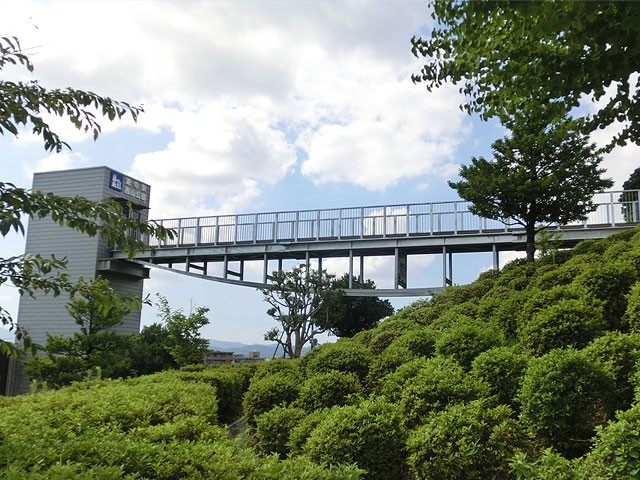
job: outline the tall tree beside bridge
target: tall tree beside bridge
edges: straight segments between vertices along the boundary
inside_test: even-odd
[[[279,323],[281,328],[274,327],[265,334],[265,340],[274,341],[283,348],[285,355],[291,358],[296,358],[301,355],[303,347],[317,335],[326,331],[328,327],[319,323],[316,319],[316,314],[321,310],[324,300],[332,291],[331,281],[333,277],[323,270],[319,271],[309,269],[304,263],[287,272],[277,271],[269,278],[272,282],[267,288],[261,289],[265,301],[272,307],[266,312]]]
[[[602,158],[594,145],[588,142],[588,138],[579,131],[579,124],[557,113],[557,108],[545,106],[531,106],[504,123],[511,131],[510,135],[493,143],[493,160],[473,157],[471,166],[462,166],[460,170],[461,181],[448,183],[463,198],[471,202],[470,211],[481,216],[525,227],[527,262],[533,262],[535,253],[535,234],[553,224],[562,224],[585,219],[587,214],[596,208],[592,198],[595,192],[611,187],[613,181],[601,178],[603,170],[598,168]]]
[[[394,313],[394,308],[388,300],[383,300],[378,297],[361,296],[355,297],[346,296],[342,290],[349,288],[349,273],[332,280],[331,284],[333,292],[326,296],[321,309],[316,316],[317,322],[327,327],[330,332],[338,337],[351,337],[361,331],[375,328],[383,318],[390,316]],[[354,277],[351,283],[358,288],[365,289],[376,289],[375,283],[371,280],[360,281]]]

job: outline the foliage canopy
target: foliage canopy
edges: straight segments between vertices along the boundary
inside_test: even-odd
[[[571,2],[552,0],[535,2],[495,1],[431,0],[432,16],[437,23],[428,38],[412,38],[414,56],[425,58],[426,63],[419,74],[413,75],[413,82],[424,82],[430,91],[448,82],[460,85],[460,91],[466,95],[466,101],[461,107],[470,113],[479,113],[484,119],[495,117],[505,120],[521,110],[523,104],[533,101],[538,104],[561,103],[567,110],[577,106],[584,95],[593,95],[594,101],[603,101],[603,106],[595,114],[586,116],[585,131],[603,128],[617,121],[623,123],[624,128],[612,141],[610,146],[627,142],[640,143],[640,124],[638,115],[640,78],[636,75],[640,61],[640,47],[636,39],[640,36],[640,3],[632,1],[611,2],[607,1]]]
[[[332,279],[331,284],[332,292],[326,296],[322,308],[317,314],[318,323],[323,324],[330,332],[339,337],[351,337],[361,331],[373,328],[379,324],[380,320],[394,313],[393,305],[387,300],[383,300],[378,297],[347,297],[341,290],[349,288],[349,275],[346,274],[339,278]],[[352,285],[364,289],[375,289],[375,284],[371,279],[360,283],[357,278],[352,278]]]
[[[577,128],[578,124],[563,117],[558,118],[556,108],[530,106],[505,124],[512,131],[509,137],[495,141],[492,145],[494,159],[472,158],[472,165],[460,167],[460,175],[464,180],[448,183],[463,198],[471,202],[470,210],[481,216],[519,225],[525,228],[526,238],[527,261],[532,263],[535,253],[535,233],[553,224],[564,224],[586,218],[586,214],[594,210],[593,194],[613,185],[611,180],[601,178],[603,170],[598,168],[602,159],[595,147]]]

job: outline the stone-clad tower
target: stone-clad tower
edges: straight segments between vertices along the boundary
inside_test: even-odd
[[[140,297],[143,290],[143,280],[148,277],[148,269],[129,263],[116,263],[109,260],[110,250],[106,241],[98,236],[91,237],[69,228],[59,226],[49,218],[31,218],[28,225],[25,252],[49,257],[53,254],[58,258],[67,258],[67,272],[73,281],[81,277],[92,279],[99,275],[107,279],[116,292],[124,294],[131,293]],[[113,200],[122,202],[124,213],[144,220],[148,219],[150,186],[107,167],[94,167],[82,169],[39,173],[34,174],[33,190],[64,196],[82,196],[92,201]],[[46,334],[70,336],[79,329],[65,308],[69,297],[64,294],[57,297],[37,293],[35,299],[26,295],[21,297],[18,312],[18,321],[28,332],[35,343],[46,344]],[[8,392],[14,394],[29,391],[29,381],[21,364],[15,361],[10,374]],[[123,324],[113,329],[116,333],[133,334],[140,332],[140,311],[134,311],[125,317]]]

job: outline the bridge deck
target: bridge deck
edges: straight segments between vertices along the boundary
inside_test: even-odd
[[[156,220],[159,225],[175,230],[175,239],[159,241],[153,238],[148,241],[149,249],[136,255],[135,260],[172,267],[176,264],[184,264],[188,273],[192,268],[206,276],[207,262],[224,262],[226,280],[227,262],[265,261],[265,273],[269,260],[297,259],[307,261],[311,258],[356,257],[402,255],[424,254],[523,250],[525,246],[524,228],[480,217],[469,211],[469,202],[455,201],[397,205],[310,210],[166,219]],[[633,227],[639,220],[640,213],[639,190],[598,193],[593,199],[597,207],[584,221],[555,227],[562,231],[562,245],[568,247],[588,238],[603,238],[617,231]],[[113,259],[126,260],[127,255],[121,252],[113,252]]]

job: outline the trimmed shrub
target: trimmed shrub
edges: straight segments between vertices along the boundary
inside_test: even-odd
[[[442,410],[453,404],[462,403],[488,396],[489,392],[489,386],[481,380],[466,373],[458,363],[450,359],[441,357],[435,357],[426,361],[425,365],[406,385],[401,394],[401,408],[408,426],[412,427],[424,423],[429,414]]]
[[[177,377],[185,381],[193,381],[206,383],[215,387],[218,394],[219,404],[218,409],[219,421],[223,423],[230,423],[242,416],[242,402],[244,394],[248,389],[251,376],[254,370],[253,365],[241,364],[243,365],[229,365],[209,367],[199,371],[191,371],[183,369],[177,373]]]
[[[437,317],[437,313],[434,308],[432,299],[421,299],[401,309],[393,316],[393,318],[405,320],[410,320],[418,324],[425,325],[429,325],[433,319]]]
[[[607,246],[606,243],[600,240],[592,239],[587,239],[579,242],[572,250],[574,257],[586,255],[597,256],[601,254],[605,251]]]
[[[585,476],[579,478],[608,479],[637,479],[640,475],[640,404],[637,404],[627,411],[617,413],[617,421],[611,423],[605,427],[598,428],[592,451],[584,459],[580,468]]]
[[[325,419],[329,410],[315,410],[299,421],[298,424],[293,426],[290,432],[288,447],[292,455],[302,455],[303,453],[304,446],[308,438],[319,423]]]
[[[505,347],[496,347],[479,354],[475,359],[472,364],[471,374],[483,380],[489,387],[490,393],[496,396],[498,403],[511,406],[511,407],[519,410],[519,405],[516,399],[518,393],[521,387],[523,378],[528,365],[528,357],[522,353],[513,348]]]
[[[627,301],[627,307],[623,319],[625,325],[628,326],[629,330],[633,332],[640,333],[640,282],[636,282],[631,288],[629,293],[626,297]]]
[[[358,399],[349,399],[349,397],[358,397],[362,394],[363,390],[358,378],[355,374],[336,371],[329,372],[315,375],[308,378],[302,386],[297,403],[298,406],[308,412],[319,409],[332,407],[338,405],[343,405]]]
[[[594,340],[584,350],[589,357],[600,362],[608,368],[614,379],[616,387],[615,392],[615,409],[628,409],[634,399],[633,375],[637,370],[636,366],[640,358],[640,334],[624,334],[620,332],[607,332],[605,335]]]
[[[572,347],[581,348],[585,346],[595,338],[603,333],[607,327],[600,310],[580,300],[569,299],[562,300],[539,311],[527,322],[522,324],[518,333],[522,347],[535,356],[540,356],[556,348]]]
[[[459,308],[455,307],[445,311],[429,325],[429,329],[434,333],[436,342],[440,336],[454,325],[473,322],[473,318],[468,315]]]
[[[626,296],[629,292],[631,287],[638,279],[638,273],[633,265],[629,262],[620,262],[613,263],[598,263],[589,265],[581,275],[576,278],[575,283],[585,288],[589,295],[603,302],[603,317],[613,328],[619,328],[627,306]]]
[[[253,432],[256,442],[256,449],[264,454],[277,454],[283,459],[289,452],[288,442],[291,430],[308,414],[303,409],[291,407],[277,406],[267,412],[258,415],[255,419],[256,426]]]
[[[306,372],[307,376],[319,373],[325,373],[334,370],[349,373],[355,373],[361,381],[366,378],[372,358],[371,352],[364,346],[349,339],[341,339],[335,343],[322,345],[306,364]]]
[[[544,450],[540,456],[536,458],[531,458],[524,452],[517,452],[512,459],[510,463],[510,471],[517,480],[583,480],[594,477],[577,472],[578,460],[568,460],[550,448]]]
[[[366,347],[369,347],[370,343],[376,329],[366,329],[368,330],[363,330],[357,333],[351,337],[351,340],[357,343],[361,344]]]
[[[435,351],[435,341],[436,335],[432,330],[427,327],[420,327],[422,328],[413,329],[405,332],[394,340],[389,346],[388,348],[406,348],[413,356],[423,356],[430,357],[434,355]]]
[[[161,480],[173,480],[181,478],[201,478],[227,480],[246,478],[257,480],[328,480],[361,478],[361,471],[352,466],[321,466],[303,457],[282,461],[275,455],[261,458],[252,451],[226,439],[226,432],[215,424],[216,400],[215,389],[206,383],[181,381],[172,371],[129,381],[91,381],[57,391],[22,397],[0,407],[0,469],[2,478],[43,480],[92,479],[122,479],[151,478]]]
[[[488,324],[476,322],[461,322],[453,326],[448,330],[437,340],[435,345],[436,353],[440,355],[453,358],[464,368],[468,370],[477,355],[491,348],[502,345],[504,341],[501,335],[493,328]]]
[[[433,298],[433,303],[435,308],[441,312],[456,306],[465,305],[465,311],[473,311],[478,302],[493,286],[499,275],[495,272],[491,271],[480,276],[477,281],[467,285],[453,286],[446,289],[441,293]]]
[[[393,372],[387,375],[381,380],[379,389],[381,394],[389,400],[393,402],[400,402],[402,392],[407,384],[415,378],[421,370],[429,365],[427,359],[423,357],[415,359],[400,366]]]
[[[404,449],[406,436],[397,407],[382,400],[367,400],[356,406],[336,407],[328,411],[325,417],[311,433],[303,449],[304,453],[316,462],[354,464],[367,471],[365,478],[372,480],[398,480],[406,478],[406,466]]]
[[[533,316],[540,311],[563,300],[584,300],[589,299],[589,303],[593,304],[594,308],[601,308],[599,301],[590,299],[583,288],[576,287],[575,285],[560,285],[547,289],[535,287],[531,287],[524,292],[520,298],[522,304],[518,310],[517,320],[520,327],[528,323]]]
[[[399,318],[394,316],[382,322],[376,329],[372,330],[371,338],[368,346],[373,354],[379,354],[385,349],[396,339],[408,331],[415,330],[421,328],[415,321],[407,319]]]
[[[297,399],[301,384],[301,377],[284,372],[278,372],[269,376],[258,378],[253,378],[247,391],[244,396],[243,403],[244,412],[247,417],[248,424],[253,424],[257,416],[268,411],[277,406],[285,406],[290,404]]]
[[[500,274],[496,281],[495,286],[504,286],[510,289],[518,291],[523,290],[529,285],[535,270],[535,265],[527,263],[525,258],[519,258],[508,263],[501,269]]]
[[[581,262],[571,261],[559,266],[555,265],[546,265],[543,270],[538,270],[530,288],[533,287],[544,291],[549,290],[555,287],[570,285],[581,272],[585,269],[588,264],[582,261]]]
[[[394,371],[400,366],[417,357],[405,347],[395,347],[392,345],[385,349],[380,355],[376,356],[371,364],[366,383],[368,391],[377,391],[383,378]]]
[[[594,360],[585,352],[572,349],[556,349],[539,358],[532,359],[525,374],[519,398],[523,420],[542,441],[570,458],[580,456],[588,450],[589,442],[597,425],[605,423],[612,413],[614,384],[612,374],[598,361]]]
[[[277,373],[287,374],[293,376],[300,376],[303,371],[300,364],[300,359],[287,359],[280,358],[258,363],[252,376],[253,379],[258,379],[267,377]]]
[[[425,425],[411,433],[408,443],[408,462],[411,472],[417,480],[464,479],[476,479],[507,478],[509,471],[509,460],[517,450],[531,451],[532,441],[525,428],[512,418],[512,410],[504,404],[493,408],[480,401],[474,401],[467,404],[455,405],[430,417]]]
[[[496,287],[479,302],[476,313],[477,319],[499,328],[506,338],[511,339],[515,339],[517,330],[518,320],[521,314],[522,306],[529,297],[528,292],[515,290],[502,286]]]

